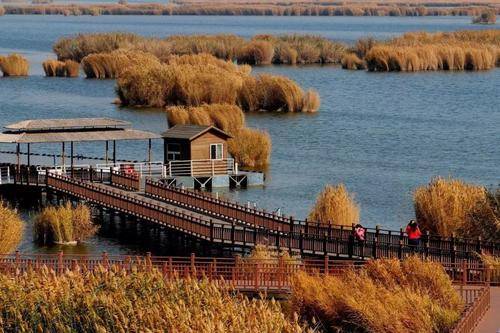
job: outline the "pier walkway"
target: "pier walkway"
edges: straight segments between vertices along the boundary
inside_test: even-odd
[[[500,333],[500,287],[490,287],[490,306],[488,310],[477,326],[474,331],[476,333]]]
[[[361,242],[354,239],[351,227],[339,226],[296,220],[292,217],[279,216],[216,198],[198,192],[188,191],[163,184],[158,181],[146,179],[144,188],[139,177],[114,172],[108,177],[95,177],[92,170],[86,173],[78,172],[80,178],[64,175],[48,174],[43,181],[48,189],[126,214],[169,228],[208,242],[236,248],[251,248],[258,244],[264,244],[279,250],[288,250],[295,253],[355,259],[378,258],[402,258],[415,253],[427,258],[445,263],[478,262],[477,254],[484,250],[496,255],[500,253],[499,244],[466,239],[440,237],[425,235],[422,246],[417,249],[408,245],[406,235],[401,231],[397,232],[378,228],[372,229],[367,228],[366,240]]]

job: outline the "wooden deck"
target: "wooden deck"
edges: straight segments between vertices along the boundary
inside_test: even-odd
[[[265,244],[272,248],[287,250],[297,253],[355,259],[378,258],[403,258],[414,253],[426,258],[446,263],[458,263],[464,261],[478,262],[476,253],[484,249],[493,254],[499,254],[498,244],[462,239],[450,239],[428,236],[424,238],[422,246],[418,249],[408,245],[405,235],[401,232],[385,231],[380,229],[368,230],[366,240],[361,242],[355,240],[351,228],[340,227],[300,221],[250,209],[236,204],[219,200],[202,198],[196,193],[179,193],[183,191],[150,181],[146,182],[145,192],[133,191],[123,188],[136,188],[134,184],[130,184],[121,178],[116,185],[122,188],[114,187],[112,183],[106,184],[59,175],[49,174],[46,179],[46,186],[55,191],[161,225],[209,242],[235,247],[253,247],[258,244]],[[130,181],[140,181],[135,178]]]

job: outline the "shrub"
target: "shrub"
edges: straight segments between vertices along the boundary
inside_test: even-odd
[[[196,332],[206,333],[213,332],[270,332],[298,333],[307,331],[296,321],[285,317],[278,302],[248,298],[240,294],[236,294],[227,286],[217,282],[199,281],[188,279],[167,280],[157,269],[147,270],[137,266],[131,274],[124,274],[116,269],[74,272],[66,272],[60,275],[46,269],[39,272],[31,272],[13,277],[0,274],[0,321],[5,332],[34,329],[45,332],[175,332],[183,333]]]
[[[42,63],[45,74],[48,77],[78,77],[79,73],[79,69],[80,65],[76,62],[71,60],[61,61],[56,60],[52,59],[48,59]]]
[[[482,187],[466,183],[459,180],[441,178],[437,177],[431,181],[429,185],[417,188],[414,193],[414,203],[417,220],[421,227],[425,230],[444,236],[450,236],[454,234],[464,237],[476,237],[481,236],[487,240],[500,240],[500,220],[491,205],[491,203],[488,199],[486,190]]]
[[[14,210],[8,207],[5,203],[0,201],[0,254],[7,254],[11,252],[16,249],[22,239],[24,226],[18,213]]]
[[[364,62],[364,61],[360,59],[357,55],[353,53],[345,54],[341,61],[342,68],[344,69],[355,70],[359,70],[367,68]]]
[[[319,195],[316,200],[315,206],[314,206],[309,214],[308,218],[313,221],[318,221],[324,223],[330,223],[340,225],[351,226],[359,222],[359,207],[355,200],[353,195],[348,193],[346,187],[342,184],[335,186],[327,185]]]
[[[320,104],[320,99],[319,95],[316,90],[310,89],[303,95],[302,102],[301,112],[305,112],[313,113],[315,112],[319,109],[321,102]]]
[[[441,265],[411,257],[401,262],[396,259],[387,259],[370,261],[365,268],[348,270],[340,276],[329,276],[309,275],[301,272],[294,277],[292,287],[292,310],[297,311],[305,319],[316,318],[328,332],[441,332],[449,331],[460,316],[464,304],[452,285],[451,281]]]
[[[5,8],[4,10],[3,6],[0,6],[0,16],[3,16],[5,13]]]
[[[3,73],[3,76],[27,76],[29,71],[29,63],[27,59],[22,56],[18,54],[12,54],[6,57],[0,56],[0,69]]]
[[[98,229],[92,222],[89,208],[79,203],[74,209],[69,202],[64,205],[57,207],[47,207],[42,210],[35,219],[34,232],[36,241],[41,244],[81,242],[91,237],[96,233]]]
[[[242,166],[252,168],[260,169],[268,165],[269,163],[271,151],[271,140],[269,135],[267,132],[259,130],[247,128],[241,128],[238,132],[234,133],[234,137],[228,141],[228,147],[229,151],[238,163]]]

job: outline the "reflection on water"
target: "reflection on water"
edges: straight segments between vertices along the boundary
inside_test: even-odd
[[[368,226],[380,225],[397,229],[413,216],[412,191],[416,186],[427,183],[435,175],[451,176],[489,186],[500,183],[500,136],[498,131],[500,120],[499,99],[500,69],[484,72],[374,73],[346,71],[334,66],[281,67],[271,66],[253,69],[255,73],[270,72],[289,76],[305,88],[313,87],[321,94],[322,106],[317,114],[247,114],[248,125],[269,131],[273,142],[273,149],[266,187],[226,193],[243,202],[251,201],[269,210],[281,208],[284,214],[304,218],[318,193],[325,183],[345,183],[360,203],[363,223]],[[130,31],[159,36],[175,33],[210,33],[229,32],[247,36],[259,33],[276,33],[291,32],[314,33],[347,41],[369,34],[384,37],[410,30],[449,30],[472,28],[467,17],[407,18],[285,17],[110,17],[6,16],[0,18],[0,53],[10,50],[20,50],[31,58],[33,75],[27,78],[0,78],[0,126],[28,118],[110,117],[131,121],[134,127],[160,133],[168,127],[163,110],[152,110],[120,108],[112,103],[115,98],[114,81],[58,78],[43,78],[40,62],[49,55],[52,43],[62,35],[91,31]],[[140,229],[123,229],[124,238],[112,236],[119,233],[104,226],[101,233],[85,247],[73,250],[80,252],[138,253],[153,248],[153,253],[171,253],[168,248],[156,249],[154,241],[141,248]],[[122,142],[117,145],[119,158],[139,160],[147,157],[147,144],[143,142]],[[104,156],[104,143],[82,143],[75,146],[76,153],[94,156]],[[32,152],[60,154],[59,145],[33,145]],[[154,160],[162,160],[162,141],[157,141],[153,147]],[[58,249],[33,249],[29,227],[22,248],[42,251]],[[0,150],[14,150],[12,146],[0,145]],[[31,223],[28,210],[24,210],[27,222]],[[199,253],[207,251],[200,246]]]

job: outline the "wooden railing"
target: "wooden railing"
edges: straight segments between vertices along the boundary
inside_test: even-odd
[[[126,192],[120,191],[59,175],[49,175],[47,179],[47,186],[51,189],[77,197],[99,205],[138,217],[182,232],[213,243],[220,243],[240,247],[252,247],[258,244],[265,244],[272,248],[288,250],[296,253],[349,258],[403,258],[413,254],[436,261],[447,263],[455,263],[465,259],[469,261],[479,261],[474,252],[458,250],[455,246],[451,249],[445,246],[441,247],[431,247],[429,243],[423,248],[415,248],[401,241],[394,243],[387,243],[385,238],[378,239],[377,235],[368,235],[366,241],[362,242],[356,241],[351,233],[317,235],[312,233],[307,234],[302,230],[298,232],[283,232],[230,223],[214,223],[210,216],[179,209],[159,201],[155,202],[144,197],[130,195]]]
[[[313,223],[309,221],[299,221],[289,217],[283,217],[213,197],[209,194],[179,188],[148,179],[146,179],[145,193],[154,198],[188,209],[230,222],[247,225],[256,228],[260,227],[278,232],[302,232],[307,236],[335,238],[348,241],[353,235],[353,227],[338,226],[330,224]],[[500,255],[500,244],[491,242],[485,242],[480,239],[474,240],[454,237],[446,238],[426,233],[422,239],[422,250],[427,256],[432,255],[433,249],[442,249],[448,252],[451,262],[457,262],[463,253],[479,253],[485,251],[494,255]],[[408,239],[403,230],[396,231],[377,228],[366,228],[366,243],[373,243],[390,244],[396,247],[408,247]]]
[[[140,191],[141,188],[140,183],[140,176],[137,174],[127,174],[123,172],[119,171],[111,171],[111,184],[128,190],[136,191]]]
[[[348,269],[358,269],[363,267],[366,261],[334,260],[328,257],[321,259],[280,258],[263,260],[239,257],[224,258],[196,257],[194,254],[188,257],[158,257],[149,255],[139,256],[109,255],[105,252],[101,255],[68,255],[61,252],[54,254],[23,254],[17,252],[11,255],[0,255],[0,272],[6,274],[21,274],[31,270],[39,270],[46,267],[60,274],[68,270],[83,269],[91,270],[101,266],[105,268],[113,266],[129,272],[135,269],[156,268],[163,272],[166,277],[180,276],[200,278],[205,277],[214,280],[224,280],[239,289],[248,290],[274,289],[284,291],[289,291],[293,274],[302,271],[313,274],[338,275]],[[486,269],[482,266],[468,264],[459,266],[443,264],[444,269],[449,275],[453,282],[459,285],[457,288],[468,305],[478,298],[478,287],[470,285],[488,285]],[[463,275],[470,275],[472,271],[477,273],[476,279],[472,280],[464,279]]]
[[[490,307],[490,286],[481,286],[483,287],[468,289],[470,288],[461,289],[459,291],[466,304],[466,307],[460,319],[451,332],[454,333],[469,333],[474,331],[474,329]]]

